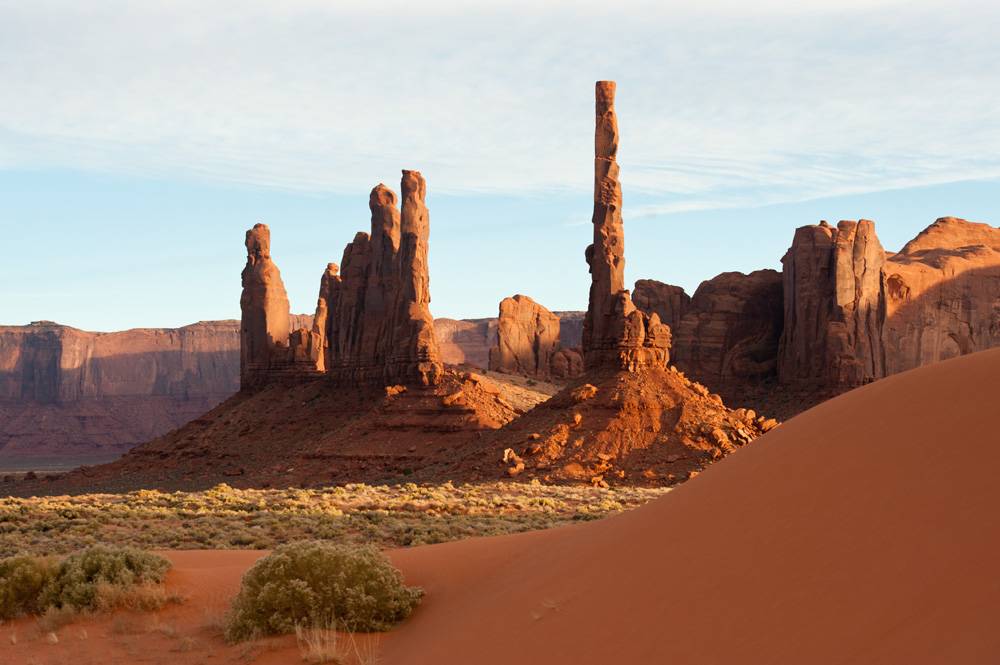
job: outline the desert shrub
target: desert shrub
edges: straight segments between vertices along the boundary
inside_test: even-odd
[[[23,613],[40,611],[39,598],[42,591],[55,575],[55,569],[47,559],[38,559],[24,554],[0,560],[0,620],[13,618]]]
[[[96,609],[99,590],[107,585],[126,588],[141,584],[161,583],[171,565],[165,557],[131,547],[96,545],[67,555],[60,563],[58,573],[50,580],[41,593],[39,604],[42,608],[53,606],[58,607],[69,606],[79,610]]]
[[[407,617],[423,595],[422,588],[405,586],[402,574],[373,546],[357,546],[318,541],[305,541],[281,546],[259,561],[244,575],[239,593],[232,599],[227,618],[226,638],[233,643],[268,633],[294,633],[296,629],[336,625],[340,630],[369,632],[388,630]]]

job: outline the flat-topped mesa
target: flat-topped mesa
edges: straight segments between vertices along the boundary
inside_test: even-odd
[[[500,303],[497,330],[497,345],[491,348],[489,354],[489,370],[538,378],[566,380],[582,373],[582,359],[577,351],[563,348],[560,338],[560,318],[527,296],[516,295],[511,298],[506,298]]]
[[[791,247],[782,259],[783,267],[785,315],[779,350],[779,379],[786,384],[825,384],[846,388],[857,386],[886,376],[883,336],[886,314],[885,291],[883,270],[887,256],[875,234],[873,222],[863,219],[857,222],[841,221],[835,229],[825,222],[797,229]]]
[[[402,171],[403,209],[398,210],[396,195],[382,183],[374,188],[370,194],[371,234],[360,232],[345,249],[339,273],[336,264],[330,264],[321,281],[315,330],[323,335],[321,359],[330,379],[335,385],[431,385],[437,383],[444,370],[430,311],[429,279],[427,259],[428,212],[424,203],[425,183],[416,171]]]
[[[619,169],[617,162],[618,130],[614,108],[615,82],[599,81],[596,85],[595,173],[593,226],[595,242],[587,248],[586,257],[592,278],[587,316],[584,323],[583,342],[585,368],[589,370],[601,367],[611,367],[633,371],[646,368],[666,368],[669,359],[670,329],[656,315],[648,316],[636,308],[624,286],[624,232],[621,214],[622,192],[618,177]]]

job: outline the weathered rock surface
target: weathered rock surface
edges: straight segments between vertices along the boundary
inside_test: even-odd
[[[330,262],[321,279],[316,312],[312,317],[299,316],[289,331],[288,302],[278,270],[269,257],[270,233],[266,226],[259,224],[247,233],[248,263],[243,273],[241,387],[256,390],[271,384],[289,385],[322,377],[340,386],[434,385],[444,369],[430,310],[429,275],[427,260],[429,228],[425,181],[417,171],[402,171],[402,211],[397,206],[396,195],[382,183],[370,192],[371,234],[359,232],[344,251],[340,267]]]
[[[491,348],[497,344],[497,332],[498,318],[458,320],[444,318],[437,318],[434,323],[443,362],[449,364],[471,364],[485,369],[489,369],[489,353]]]
[[[1000,346],[1000,229],[947,216],[937,220],[910,242],[898,253],[889,257],[884,266],[884,283],[886,314],[884,330],[886,373],[893,374],[957,356]]]
[[[0,326],[0,452],[43,455],[74,454],[83,455],[119,452],[180,426],[226,399],[239,388],[239,323],[235,321],[198,322],[178,329],[138,329],[109,333],[91,333],[45,321],[27,326]]]
[[[582,371],[582,357],[576,351],[563,348],[560,336],[560,318],[528,297],[519,294],[500,302],[497,333],[498,343],[490,350],[490,369],[494,371],[548,379],[553,378],[563,380],[579,375]]]
[[[689,377],[727,396],[722,387],[753,384],[777,374],[778,345],[783,325],[783,291],[781,274],[772,270],[762,270],[747,274],[736,272],[723,273],[701,284],[690,301],[686,314],[673,330],[672,363]]]
[[[654,280],[642,279],[636,281],[632,295],[632,300],[637,307],[648,315],[655,313],[659,316],[661,323],[667,325],[675,335],[683,317],[687,312],[690,306],[691,298],[682,287],[667,284]],[[676,347],[678,340],[674,339],[672,348]]]
[[[246,233],[247,262],[242,274],[240,349],[240,384],[243,389],[260,387],[270,374],[289,362],[290,315],[288,298],[278,269],[270,257],[270,230],[265,224],[257,224]]]
[[[646,368],[665,368],[669,359],[670,331],[655,314],[648,316],[635,307],[624,285],[624,232],[621,214],[622,194],[616,159],[619,136],[614,106],[615,82],[599,81],[596,85],[595,176],[593,227],[594,241],[585,252],[592,279],[587,316],[584,323],[582,344],[586,369],[614,367],[633,371]]]
[[[552,311],[558,317],[560,322],[560,331],[559,335],[563,348],[568,349],[574,349],[582,345],[583,327],[587,313],[583,311]]]
[[[817,382],[846,387],[854,387],[885,376],[886,367],[882,337],[885,315],[883,275],[885,253],[875,234],[873,223],[867,219],[857,222],[843,221],[835,228],[826,223],[798,228],[791,247],[783,258],[785,316],[779,352],[779,377],[782,383],[813,385]]]
[[[396,195],[382,183],[373,189],[370,196],[371,234],[359,233],[344,252],[339,276],[335,265],[331,264],[323,276],[314,330],[320,337],[321,355],[329,379],[339,385],[434,385],[443,372],[443,364],[432,317],[430,313],[429,272],[427,261],[429,217],[424,201],[426,190],[425,182],[418,172],[404,170],[401,183],[402,210],[398,210]],[[325,328],[317,323],[325,317]]]

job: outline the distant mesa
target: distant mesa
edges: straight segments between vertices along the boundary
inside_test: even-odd
[[[107,333],[87,332],[48,321],[38,321],[26,326],[0,326],[0,453],[19,455],[114,455],[191,421],[231,396],[239,387],[238,321],[204,321],[175,329],[136,329]]]

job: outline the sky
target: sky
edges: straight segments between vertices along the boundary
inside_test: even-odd
[[[626,244],[626,282],[652,278],[693,290],[720,272],[778,268],[796,227],[825,220],[872,218],[884,247],[895,251],[938,217],[949,215],[1000,226],[1000,40],[1000,3],[983,1],[841,0],[836,3],[775,0],[608,2],[345,2],[309,0],[88,0],[0,0],[0,325],[21,325],[45,319],[93,331],[179,326],[201,320],[238,318],[245,231],[260,221],[272,229],[272,257],[281,271],[294,313],[313,312],[321,275],[359,231],[369,231],[368,192],[380,182],[399,192],[400,169],[420,170],[427,182],[430,223],[431,314],[440,318],[495,317],[500,299],[522,292],[552,310],[586,310],[589,277],[583,255],[592,238],[594,81],[616,80]]]

